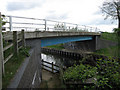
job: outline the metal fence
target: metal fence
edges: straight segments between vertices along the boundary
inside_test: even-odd
[[[17,31],[15,30],[20,31],[22,29],[24,29],[26,31],[71,31],[86,32],[97,32],[101,30],[96,27],[93,27],[82,25],[71,23],[66,22],[62,22],[50,20],[43,19],[33,18],[24,17],[12,16],[7,16],[6,14],[6,21],[7,21],[6,25],[3,26],[3,29],[6,31]]]

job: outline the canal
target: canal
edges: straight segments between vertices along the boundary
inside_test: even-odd
[[[62,66],[69,67],[75,64],[78,64],[80,60],[80,59],[73,57],[64,56],[53,54],[48,53],[44,52],[44,54],[42,51],[41,56],[41,58],[45,61],[52,63],[52,61],[54,65],[55,64],[59,66],[61,65]],[[46,65],[51,67],[52,66],[46,63],[43,63]],[[48,69],[49,71],[49,68],[45,68]],[[56,68],[57,70],[57,67]]]

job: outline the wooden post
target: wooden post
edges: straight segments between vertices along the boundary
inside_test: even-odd
[[[60,68],[60,75],[61,85],[63,85],[63,67],[60,63],[59,70]]]
[[[2,32],[2,26],[1,15],[1,11],[0,14],[0,89],[2,89],[2,75],[5,75],[4,64],[4,60],[3,49],[3,45]]]
[[[26,47],[25,40],[25,35],[24,30],[23,28],[21,32],[22,36],[22,46],[25,47]]]
[[[13,31],[13,43],[14,55],[18,55],[18,49],[17,36],[17,31]]]
[[[53,61],[52,64],[52,71],[54,74],[53,65]]]
[[[1,59],[0,64],[2,66],[2,70],[3,76],[5,74],[4,65],[4,59],[3,46],[3,42],[2,29],[2,21],[0,20],[0,61]],[[0,14],[0,18],[1,20],[1,12]]]

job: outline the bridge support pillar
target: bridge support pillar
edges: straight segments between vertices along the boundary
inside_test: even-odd
[[[94,36],[95,48],[94,46],[95,50],[95,51],[99,49],[98,46],[99,48],[99,44],[100,36]]]

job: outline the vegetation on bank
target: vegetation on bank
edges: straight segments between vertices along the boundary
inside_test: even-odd
[[[118,89],[120,88],[119,84],[120,86],[120,63],[119,63],[115,60],[105,60],[99,59],[96,61],[96,65],[95,67],[88,65],[84,64],[83,66],[82,62],[80,65],[75,65],[71,67],[70,67],[64,72],[63,77],[64,81],[67,82],[73,82],[74,84],[70,84],[68,85],[72,88],[76,88],[77,89],[79,88],[88,89],[92,90],[90,89]],[[81,82],[81,84],[87,83],[84,81],[88,81],[86,80],[89,79],[92,78],[91,81],[91,82],[95,84],[91,86],[89,85],[82,85],[82,86],[79,84],[75,84],[76,81],[77,82]]]
[[[95,52],[93,53],[95,54],[106,55],[104,56],[113,57],[120,57],[120,56],[118,56],[118,45],[114,46],[113,46],[105,48],[98,50]],[[118,42],[117,34],[116,33],[112,33],[104,32],[101,34],[101,39],[109,40],[114,42]]]
[[[13,56],[5,65],[5,76],[2,77],[2,86],[3,88],[7,88],[7,87],[10,83],[11,80],[14,76],[21,64],[24,60],[26,56],[29,56],[28,50],[29,52],[30,48],[28,47],[26,48],[21,48],[19,51],[19,52],[18,56]],[[10,51],[6,51],[8,52],[4,52],[6,53],[10,53]],[[5,53],[5,55],[6,55],[6,54]]]
[[[118,57],[118,46],[110,46],[112,47],[105,48],[98,50],[95,52],[94,53],[94,54],[105,55],[103,56],[114,57]],[[120,57],[120,56],[119,55],[119,57]]]
[[[101,39],[109,40],[114,42],[118,42],[117,35],[116,33],[103,32],[101,35]]]
[[[64,47],[63,44],[59,44],[55,45],[47,46],[48,48],[52,48],[60,50],[65,48]]]

